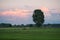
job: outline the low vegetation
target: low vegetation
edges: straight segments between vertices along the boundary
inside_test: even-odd
[[[60,40],[60,28],[44,28],[32,27],[27,27],[17,28],[13,28],[9,27],[11,28],[0,28],[0,40]]]

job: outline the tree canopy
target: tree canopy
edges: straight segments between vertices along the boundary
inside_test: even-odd
[[[35,9],[37,10],[34,10],[33,14],[32,18],[33,16],[33,21],[35,22],[37,26],[41,26],[44,22],[44,16],[43,12],[39,9]]]

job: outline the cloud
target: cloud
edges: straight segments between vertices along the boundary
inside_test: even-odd
[[[9,10],[1,12],[0,15],[7,16],[15,16],[23,18],[28,18],[28,17],[31,13],[30,12],[32,11],[28,10],[26,10],[22,9],[24,10],[17,9],[11,10],[13,9],[9,9]]]
[[[45,16],[46,17],[50,17],[51,15],[49,11],[50,11],[49,8],[43,6],[39,8],[43,11],[43,12]]]
[[[3,22],[15,24],[25,24],[32,23],[32,17],[31,19],[32,13],[31,14],[32,11],[24,9],[19,9],[15,8],[17,9],[11,9],[1,12],[0,13],[0,22]],[[29,22],[28,23],[28,21],[29,21]]]
[[[40,9],[46,13],[50,11],[49,10],[47,7],[40,7]]]
[[[60,8],[55,8],[57,9],[50,9],[51,11],[51,13],[56,13],[60,14]]]
[[[33,11],[23,9],[19,9],[15,8],[17,9],[11,9],[1,12],[0,13],[0,17],[4,17],[1,19],[6,19],[10,21],[13,21],[18,19],[23,20],[28,20],[30,16],[31,18],[32,14],[31,12]]]
[[[40,7],[40,9],[44,12],[45,18],[45,23],[59,23],[60,21],[60,17],[59,19],[60,15],[60,9],[59,8],[51,9],[50,9],[46,7]]]

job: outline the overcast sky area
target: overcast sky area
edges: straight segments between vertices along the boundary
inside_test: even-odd
[[[54,24],[52,23],[57,24],[59,23],[60,25],[60,0],[0,0],[0,23],[5,23],[18,24],[33,24],[34,23],[32,19],[32,15],[34,10],[37,9],[41,9],[44,13],[45,18],[45,22],[43,23],[47,24],[45,23],[49,24],[48,23]]]

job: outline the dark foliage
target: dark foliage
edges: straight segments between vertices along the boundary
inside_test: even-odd
[[[40,27],[44,22],[44,16],[43,12],[39,9],[35,9],[37,10],[34,10],[33,17],[32,15],[33,19],[34,23],[35,22],[38,27]]]
[[[12,27],[12,24],[6,23],[2,23],[1,22],[0,27]]]

